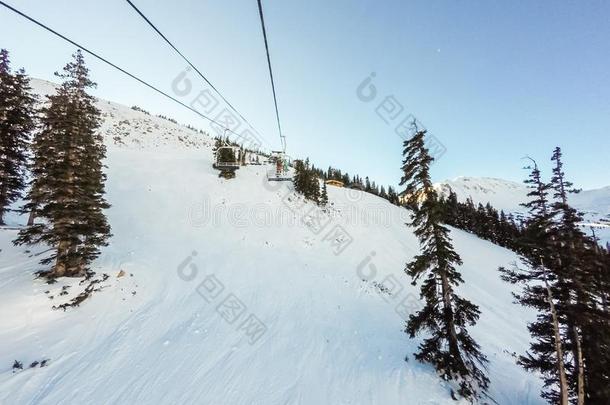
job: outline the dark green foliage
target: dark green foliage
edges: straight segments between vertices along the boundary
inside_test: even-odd
[[[140,107],[136,105],[135,105],[130,108],[135,111],[141,112],[147,115],[150,115],[150,112],[147,111]],[[187,127],[191,128],[188,126],[187,126]]]
[[[295,163],[295,174],[293,178],[293,183],[296,191],[301,194],[307,199],[319,204],[321,203],[320,199],[321,195],[320,188],[320,182],[317,176],[320,176],[320,172],[310,165],[308,159],[304,162],[298,159]]]
[[[544,383],[543,398],[553,402],[559,402],[559,382],[562,377],[565,360],[565,353],[563,345],[563,340],[556,345],[555,332],[559,333],[553,325],[552,304],[556,307],[558,303],[557,277],[545,267],[549,263],[551,241],[549,231],[551,224],[551,216],[548,210],[549,205],[548,196],[550,187],[542,181],[540,170],[535,163],[530,169],[529,177],[525,182],[530,188],[528,195],[530,201],[521,205],[528,209],[530,215],[526,221],[526,228],[520,240],[525,252],[522,259],[527,268],[523,269],[515,265],[513,269],[501,268],[502,278],[512,283],[523,283],[522,293],[514,295],[518,302],[525,306],[536,309],[538,313],[536,320],[527,325],[533,340],[527,353],[519,357],[519,363],[528,371],[540,372],[543,377]],[[552,302],[549,301],[549,294],[552,298]]]
[[[523,229],[515,221],[511,214],[507,216],[502,210],[500,213],[488,203],[485,207],[480,204],[476,209],[471,199],[463,203],[459,202],[455,193],[450,191],[449,196],[445,199],[440,198],[439,202],[443,207],[444,216],[442,221],[446,224],[473,233],[479,237],[490,241],[496,244],[518,252],[521,247],[518,239],[521,235]]]
[[[550,185],[553,191],[555,200],[551,206],[554,224],[550,231],[554,254],[549,266],[557,276],[560,296],[562,304],[560,309],[568,331],[568,348],[572,353],[573,366],[568,371],[570,386],[574,397],[578,398],[579,389],[589,402],[593,398],[601,403],[610,403],[608,394],[610,354],[607,350],[597,351],[605,344],[607,349],[608,339],[602,336],[610,336],[610,318],[603,306],[604,291],[599,289],[598,278],[599,271],[597,266],[596,241],[587,237],[578,225],[583,219],[581,214],[569,205],[568,196],[581,190],[572,189],[572,183],[566,180],[563,166],[561,149],[556,147],[550,160],[554,163],[553,174]]]
[[[400,205],[400,201],[398,195],[395,190],[392,186],[389,186],[388,189],[388,193],[387,198],[389,202],[395,205]]]
[[[232,148],[221,148],[218,152],[219,156],[218,157],[218,162],[223,162],[234,163],[236,160],[235,154]]]
[[[0,224],[4,224],[3,218],[10,205],[20,198],[26,185],[25,175],[28,156],[28,151],[31,135],[35,127],[35,106],[36,98],[32,95],[28,77],[22,69],[14,73],[10,69],[8,50],[2,49],[0,53]]]
[[[103,212],[109,206],[104,198],[104,184],[106,177],[103,171],[102,161],[106,155],[102,135],[98,132],[100,113],[86,89],[96,86],[89,78],[82,54],[78,50],[72,62],[67,64],[62,74],[56,73],[63,81],[56,94],[49,96],[47,106],[42,109],[42,128],[35,138],[32,146],[34,157],[31,170],[33,179],[24,210],[35,209],[37,216],[44,220],[21,231],[14,243],[19,244],[44,243],[54,248],[54,254],[42,260],[41,264],[55,263],[47,275],[51,277],[72,276],[81,276],[87,273],[89,264],[99,255],[99,248],[106,245],[110,234],[110,227]]]
[[[560,360],[565,364],[566,390],[571,403],[610,403],[609,374],[610,321],[606,303],[608,291],[607,276],[608,262],[606,258],[607,253],[592,239],[586,236],[579,226],[583,218],[568,202],[569,193],[579,192],[564,177],[561,149],[556,148],[551,159],[554,163],[553,175],[549,184],[543,182],[539,169],[534,163],[527,183],[532,191],[527,195],[532,199],[525,205],[529,210],[529,215],[518,241],[521,255],[526,268],[501,269],[504,280],[523,284],[523,291],[516,297],[521,304],[536,309],[538,313],[537,320],[528,326],[531,335],[534,339],[527,354],[520,357],[520,362],[526,369],[542,373],[545,383],[543,397],[553,404],[559,401]],[[553,304],[557,318],[560,343],[556,346],[551,304]]]
[[[350,177],[349,173],[344,173],[339,169],[329,166],[326,172],[313,168],[314,172],[321,178],[325,180],[337,180],[342,181],[344,187],[358,189],[378,196],[387,200],[394,205],[400,205],[400,201],[396,192],[392,186],[388,186],[387,190],[382,186],[377,185],[373,180],[372,183],[366,175],[364,182],[361,177],[357,175]]]
[[[379,193],[379,197],[383,198],[387,200],[388,198],[388,196],[383,185],[382,187],[381,185]]]
[[[328,200],[327,187],[326,183],[323,183],[322,190],[320,197],[320,205],[325,206],[328,204]]]
[[[423,332],[427,335],[415,356],[417,360],[432,364],[443,379],[455,381],[459,385],[458,394],[472,401],[486,393],[489,381],[483,370],[487,362],[478,345],[468,333],[467,327],[476,324],[480,313],[478,307],[467,300],[457,295],[455,288],[464,282],[456,267],[461,264],[461,259],[452,247],[449,230],[441,224],[444,216],[443,207],[430,181],[429,166],[433,160],[424,145],[425,131],[418,131],[413,137],[404,143],[404,154],[402,185],[407,185],[403,194],[407,199],[407,204],[415,208],[412,217],[412,224],[415,228],[415,234],[420,240],[421,252],[413,261],[407,264],[405,271],[411,278],[414,285],[422,278],[420,296],[425,302],[424,308],[415,314],[410,315],[405,330],[411,338]]]

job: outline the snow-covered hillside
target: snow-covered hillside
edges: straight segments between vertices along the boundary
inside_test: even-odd
[[[476,177],[460,177],[435,184],[436,189],[446,196],[452,189],[461,201],[471,198],[475,204],[480,203],[484,204],[488,202],[497,209],[520,215],[524,215],[524,208],[519,205],[528,200],[527,194],[528,190],[525,184],[496,178]],[[596,233],[603,242],[610,241],[610,186],[591,190],[583,190],[579,193],[570,195],[570,202],[574,207],[583,212],[585,221],[583,225],[588,233],[590,226],[596,227]]]
[[[98,102],[105,115],[104,130],[108,146],[107,197],[112,206],[107,212],[114,236],[93,269],[110,276],[99,291],[77,309],[59,312],[50,308],[68,300],[84,287],[72,280],[50,285],[32,278],[45,247],[30,249],[10,245],[17,230],[0,229],[0,372],[0,403],[5,404],[282,404],[456,404],[449,396],[449,385],[440,381],[431,367],[417,363],[411,356],[420,340],[409,340],[403,330],[403,318],[420,305],[415,290],[402,270],[418,249],[418,241],[405,223],[408,212],[368,193],[329,187],[330,210],[326,212],[293,196],[291,183],[267,183],[265,166],[243,166],[234,180],[219,179],[212,165],[211,139],[192,130],[113,103]],[[513,303],[510,286],[500,280],[497,267],[516,261],[516,254],[458,230],[451,230],[455,245],[464,262],[460,269],[466,282],[459,291],[481,308],[481,320],[471,331],[489,360],[490,395],[500,404],[541,404],[539,379],[517,367],[513,353],[524,353],[530,340],[525,325],[534,315]],[[22,361],[26,369],[14,373],[10,368],[15,360]],[[27,367],[34,361],[49,360],[45,367]],[[26,219],[12,216],[12,226],[20,226]]]

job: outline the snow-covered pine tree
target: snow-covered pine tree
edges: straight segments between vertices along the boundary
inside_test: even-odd
[[[28,159],[28,152],[31,135],[35,127],[35,108],[36,98],[31,92],[29,80],[23,69],[12,73],[10,66],[9,55],[7,49],[0,49],[0,56],[0,225],[4,225],[4,214],[12,203],[22,196],[22,192],[26,185],[26,167]]]
[[[443,211],[429,176],[429,166],[433,159],[424,145],[425,130],[419,130],[412,138],[404,142],[403,176],[400,185],[407,185],[404,194],[409,199],[408,204],[416,207],[412,216],[415,235],[419,238],[422,251],[406,267],[405,271],[411,278],[414,286],[420,278],[424,278],[419,296],[426,301],[423,309],[410,316],[405,330],[411,338],[425,331],[429,335],[420,345],[415,357],[421,362],[431,363],[443,379],[457,381],[459,395],[472,400],[486,394],[489,381],[484,371],[487,361],[479,346],[468,333],[467,327],[475,324],[480,314],[479,307],[457,295],[455,289],[464,280],[454,266],[461,264],[461,259],[452,246],[448,228],[442,224]]]
[[[81,276],[87,273],[89,264],[99,255],[99,248],[106,245],[110,234],[110,227],[103,212],[109,205],[104,198],[105,176],[102,163],[105,153],[102,135],[98,132],[100,112],[94,105],[94,99],[86,91],[96,85],[90,79],[81,50],[73,54],[74,60],[66,65],[62,74],[56,73],[63,81],[56,94],[48,96],[48,105],[42,109],[42,128],[33,141],[34,159],[31,172],[33,177],[31,188],[28,194],[28,205],[36,208],[37,215],[45,220],[21,231],[14,243],[19,244],[45,243],[55,249],[54,254],[42,260],[41,264],[55,263],[45,275],[52,278],[66,276]]]
[[[522,269],[516,265],[512,269],[500,268],[503,280],[524,285],[522,292],[514,296],[522,305],[536,309],[538,313],[535,321],[528,324],[528,329],[534,341],[530,343],[530,349],[526,354],[519,357],[519,362],[526,370],[539,372],[543,376],[544,386],[542,397],[553,403],[568,405],[569,391],[566,369],[566,343],[565,328],[561,328],[561,320],[557,307],[561,305],[557,275],[548,267],[553,260],[554,244],[551,233],[553,225],[548,195],[551,186],[542,180],[541,173],[535,161],[532,160],[533,166],[526,168],[531,170],[529,176],[525,182],[531,190],[528,194],[530,201],[521,205],[529,210],[529,216],[526,221],[526,229],[520,241],[521,249],[524,253],[520,258],[527,268]]]

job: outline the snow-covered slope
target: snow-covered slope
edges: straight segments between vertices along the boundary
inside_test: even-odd
[[[417,363],[412,356],[419,341],[406,338],[403,317],[419,305],[416,290],[401,270],[419,249],[413,232],[404,225],[408,212],[364,192],[328,187],[332,208],[326,212],[293,196],[290,183],[268,184],[264,166],[243,166],[234,180],[219,179],[211,164],[210,139],[178,125],[101,100],[108,151],[108,214],[114,236],[93,269],[110,276],[101,289],[77,309],[62,312],[50,308],[73,297],[83,287],[73,280],[50,285],[32,278],[44,248],[27,249],[10,245],[17,230],[0,230],[0,370],[0,403],[5,404],[293,404],[456,404],[449,396],[449,385],[440,381],[431,367]],[[464,262],[460,269],[466,282],[459,291],[481,307],[482,316],[472,333],[490,360],[491,395],[499,404],[541,404],[539,379],[518,367],[512,354],[525,352],[529,339],[525,324],[534,315],[512,302],[510,287],[500,280],[497,267],[517,260],[513,253],[461,231],[452,230],[455,246]],[[14,359],[23,362],[25,370],[12,373]],[[28,368],[29,363],[49,359],[47,366]],[[24,223],[24,218],[12,217],[14,226]],[[113,139],[119,132],[123,143]]]

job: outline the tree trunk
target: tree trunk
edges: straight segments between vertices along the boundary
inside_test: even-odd
[[[77,246],[70,246],[69,253],[72,257],[71,261],[70,261],[67,269],[66,276],[71,277],[75,277],[80,276],[84,274],[83,267],[80,259],[74,256],[77,250]]]
[[[440,275],[441,279],[441,283],[443,303],[443,310],[445,321],[445,326],[448,332],[449,350],[452,357],[457,361],[462,362],[461,356],[459,350],[457,335],[455,328],[454,317],[450,293],[451,295],[451,289],[445,272],[443,269]]]
[[[34,209],[32,209],[29,214],[28,220],[27,222],[27,226],[32,226],[34,225],[34,221],[36,217]]]
[[[61,277],[65,276],[68,269],[68,265],[66,257],[69,249],[69,242],[65,241],[61,241],[58,245],[57,252],[56,263],[53,270],[49,274],[49,276],[54,278]]]
[[[54,224],[54,230],[60,229],[60,230],[64,235],[60,236],[60,241],[57,248],[57,257],[55,267],[49,276],[53,277],[59,277],[70,276],[70,274],[73,270],[70,261],[70,253],[74,251],[75,247],[70,241],[65,239],[66,227],[71,221],[63,216]],[[73,195],[73,182],[74,174],[71,166],[73,163],[73,135],[70,135],[69,147],[66,159],[68,166],[66,174],[66,178],[68,186],[67,193],[70,197]],[[64,206],[69,197],[58,198],[59,203]],[[74,133],[78,132],[78,126],[73,128]]]
[[[584,369],[582,347],[581,339],[580,335],[576,326],[571,327],[572,333],[573,342],[574,346],[573,353],[576,365],[577,377],[577,405],[584,405],[585,397],[585,392]]]
[[[545,277],[545,286],[547,291],[547,295],[551,312],[554,333],[555,349],[557,356],[557,365],[560,388],[560,405],[568,405],[568,388],[563,357],[563,352],[561,344],[561,338],[559,330],[559,325],[551,290]]]
[[[4,206],[0,206],[0,225],[5,225],[4,218],[5,208]],[[4,204],[5,200],[6,191],[5,187],[2,187],[2,189],[0,192],[0,202]]]

